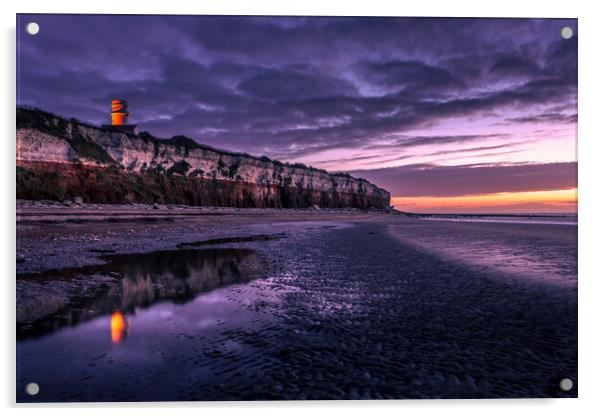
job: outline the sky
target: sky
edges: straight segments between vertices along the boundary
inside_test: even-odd
[[[577,19],[489,19],[193,16],[18,15],[17,104],[31,106],[98,124],[109,123],[110,99],[120,98],[129,100],[130,122],[160,138],[183,134],[210,146],[345,172],[366,179],[390,191],[395,208],[415,212],[576,212],[577,196],[576,128],[577,124]],[[38,23],[41,31],[35,36],[26,35],[23,27],[32,20]],[[569,40],[560,36],[563,27],[570,27],[574,34]]]

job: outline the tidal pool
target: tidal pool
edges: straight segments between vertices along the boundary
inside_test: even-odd
[[[255,305],[266,301],[260,292],[267,284],[261,279],[254,285],[248,282],[264,275],[264,262],[254,251],[246,249],[206,249],[165,251],[142,254],[105,256],[106,264],[19,277],[33,281],[63,285],[68,293],[72,279],[84,279],[102,275],[112,276],[113,281],[85,296],[71,301],[59,311],[26,324],[18,325],[17,362],[17,398],[18,402],[61,401],[161,399],[173,395],[170,387],[185,382],[184,376],[189,370],[195,373],[188,375],[198,379],[209,377],[209,369],[195,364],[204,357],[232,355],[244,349],[235,339],[220,336],[228,323],[234,322],[237,328],[252,329],[263,315]],[[25,386],[32,381],[40,386],[39,394],[29,397],[25,392]]]

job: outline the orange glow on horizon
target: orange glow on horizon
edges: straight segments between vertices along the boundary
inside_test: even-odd
[[[577,213],[577,188],[572,189],[545,191],[517,192],[447,197],[391,197],[391,205],[399,210],[411,212],[452,213],[536,213],[555,212]]]
[[[111,316],[111,338],[113,343],[119,343],[125,338],[128,327],[126,320],[123,314],[119,311],[114,311]]]

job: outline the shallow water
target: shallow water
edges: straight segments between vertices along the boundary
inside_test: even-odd
[[[430,218],[438,222],[420,220],[411,226],[391,226],[390,231],[395,237],[405,242],[442,256],[447,259],[464,263],[482,270],[513,276],[518,282],[538,282],[543,284],[576,288],[577,284],[577,225],[569,222],[557,224],[551,216],[548,222],[524,222],[514,219],[494,219],[490,221],[486,219],[456,219]]]
[[[37,276],[37,279],[66,279],[102,273],[120,277],[115,283],[92,298],[86,298],[39,322],[19,328],[18,357],[18,387],[34,381],[41,386],[37,400],[84,400],[88,397],[123,400],[153,389],[153,385],[138,382],[145,377],[160,377],[163,387],[167,377],[175,375],[170,362],[179,358],[189,358],[207,348],[218,355],[234,352],[243,348],[234,340],[215,346],[215,336],[225,321],[236,321],[238,326],[250,329],[256,326],[252,316],[243,312],[263,299],[257,289],[266,283],[259,282],[256,286],[243,284],[262,275],[262,260],[254,251],[246,249],[210,249],[167,251],[142,254],[109,256],[107,264],[74,269]],[[20,388],[17,395],[19,400],[29,400]],[[122,387],[127,384],[128,393],[124,394]],[[191,348],[191,339],[197,347]]]
[[[489,216],[485,215],[473,216],[455,216],[427,217],[421,218],[422,220],[435,221],[468,222],[487,223],[499,223],[522,224],[556,225],[577,226],[578,220],[576,215],[570,215],[527,215]]]

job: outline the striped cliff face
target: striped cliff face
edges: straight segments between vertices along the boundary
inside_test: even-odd
[[[201,145],[181,135],[165,140],[157,139],[147,134],[137,135],[102,129],[35,110],[18,109],[17,163],[22,172],[18,186],[18,196],[27,199],[60,199],[67,196],[82,196],[87,200],[99,202],[169,202],[196,205],[214,205],[248,207],[307,207],[311,206],[366,209],[389,207],[390,193],[369,182],[343,174],[335,174],[297,164],[286,164],[273,160],[219,150]],[[59,174],[49,188],[60,189],[54,197],[43,189],[32,189],[33,183],[42,183]]]

